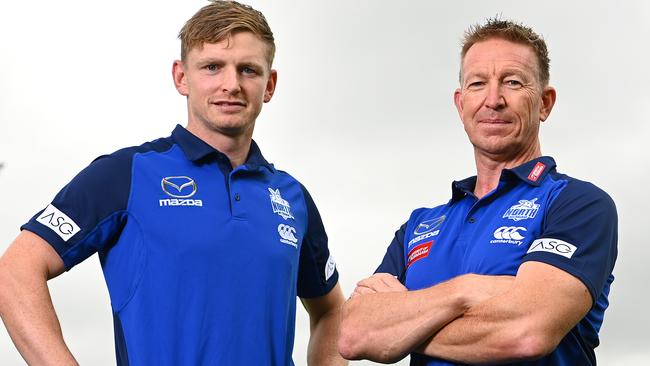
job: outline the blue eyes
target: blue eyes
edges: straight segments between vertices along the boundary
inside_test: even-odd
[[[240,71],[244,74],[248,74],[250,75],[255,74],[258,72],[254,69],[249,67],[245,67]]]
[[[513,79],[508,79],[510,80],[504,80],[503,83],[505,86],[516,88],[521,87],[524,85],[521,81]],[[475,82],[470,82],[467,86],[468,88],[475,89],[481,88],[487,84],[487,82],[483,81],[473,81]]]
[[[244,75],[250,76],[257,75],[258,73],[257,69],[247,66],[243,66],[239,68],[239,72]],[[215,64],[209,64],[202,67],[206,70],[211,73],[214,73],[220,70],[221,68],[219,65]]]

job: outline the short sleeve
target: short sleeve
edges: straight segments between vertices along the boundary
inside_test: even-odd
[[[404,246],[404,240],[405,232],[408,222],[402,225],[399,230],[396,231],[392,241],[388,247],[385,255],[381,263],[374,273],[389,273],[395,276],[404,284],[405,279],[405,275]]]
[[[116,239],[123,225],[130,187],[130,160],[128,154],[118,153],[102,156],[96,159],[76,176],[59,192],[48,206],[30,219],[21,229],[33,232],[49,243],[63,259],[67,271],[94,253],[109,245]]]
[[[300,253],[297,292],[298,296],[302,298],[311,298],[323,296],[330,292],[334,287],[338,281],[338,273],[335,262],[329,251],[328,244],[328,239],[320,215],[312,198],[304,186],[301,185],[305,200],[308,221],[307,226],[306,233],[303,239]]]
[[[617,216],[615,204],[606,193],[589,183],[573,180],[568,183],[551,204],[547,212],[540,237],[531,244],[527,253],[523,260],[544,262],[557,267],[571,274],[581,280],[589,291],[594,301],[599,298],[612,272],[617,255]]]

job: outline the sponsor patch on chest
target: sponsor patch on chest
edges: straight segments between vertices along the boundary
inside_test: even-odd
[[[428,257],[429,254],[434,241],[430,241],[425,243],[418,245],[414,247],[408,252],[407,259],[407,263],[406,268],[410,267],[414,263],[424,258]]]

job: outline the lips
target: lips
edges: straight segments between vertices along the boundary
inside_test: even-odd
[[[496,125],[501,124],[509,124],[510,122],[506,120],[500,119],[494,119],[490,118],[488,119],[483,119],[479,120],[479,123],[486,124],[492,124]]]
[[[246,103],[236,100],[219,100],[221,101],[212,102],[212,104],[216,106],[219,110],[225,113],[233,113],[238,112],[242,110],[246,107]]]

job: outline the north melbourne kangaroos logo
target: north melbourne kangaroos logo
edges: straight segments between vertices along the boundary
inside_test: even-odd
[[[281,195],[279,189],[272,190],[272,188],[268,188],[269,193],[270,191],[270,196],[273,212],[278,214],[285,220],[290,218],[294,220],[294,216],[292,215],[288,201],[284,200]]]
[[[527,219],[535,217],[541,205],[534,202],[538,199],[536,198],[529,201],[527,200],[519,200],[518,204],[511,207],[504,213],[503,218],[507,218],[516,221]]]

